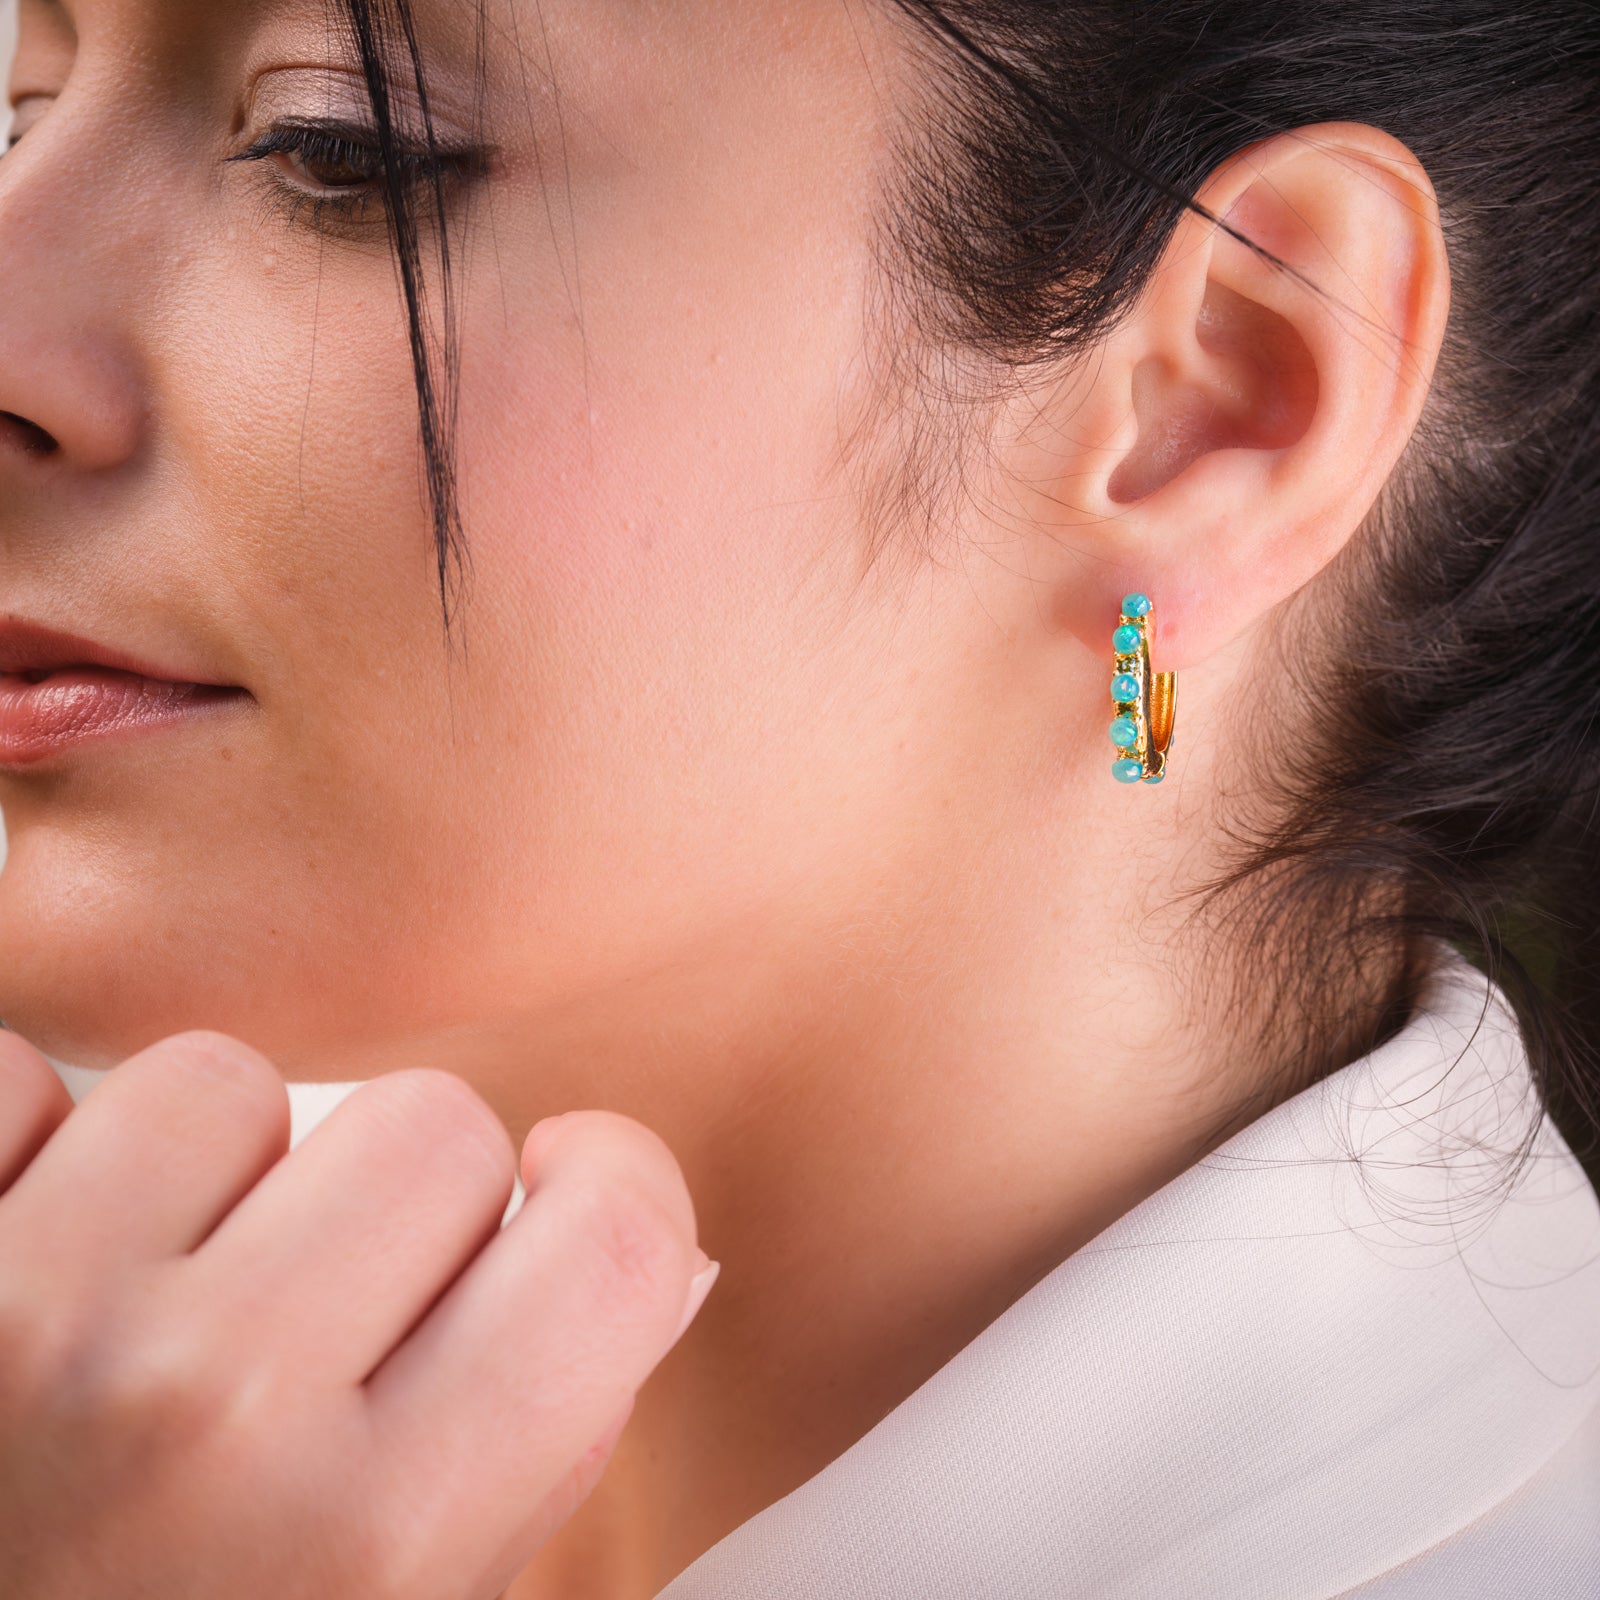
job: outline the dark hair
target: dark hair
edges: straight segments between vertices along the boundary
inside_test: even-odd
[[[468,552],[462,529],[455,451],[456,402],[459,391],[458,310],[444,172],[428,95],[427,78],[409,0],[348,0],[345,9],[348,47],[364,78],[381,155],[385,210],[407,316],[436,569],[446,636],[468,572]],[[404,161],[391,100],[397,85],[407,87],[417,100],[414,121],[429,160],[417,164]],[[423,222],[434,250],[436,314],[422,251]],[[479,3],[475,39],[480,75],[485,45],[484,11]]]
[[[1585,0],[1116,0],[895,0],[928,44],[928,91],[885,222],[925,349],[961,350],[1004,370],[1084,352],[1140,294],[1178,217],[1209,172],[1249,142],[1306,124],[1347,119],[1386,129],[1418,156],[1439,194],[1454,284],[1445,347],[1419,429],[1373,514],[1330,575],[1343,606],[1320,736],[1299,765],[1278,766],[1273,825],[1238,835],[1237,867],[1207,889],[1206,903],[1245,905],[1277,942],[1271,973],[1303,1021],[1340,1014],[1320,952],[1443,938],[1496,979],[1517,1011],[1544,1107],[1600,1184],[1600,362],[1600,8]],[[439,391],[410,303],[441,575],[456,521],[452,484],[427,421]],[[1282,1067],[1267,1095],[1279,1099],[1379,1041],[1393,1015],[1366,1041],[1320,1039]],[[404,22],[406,0],[345,0],[375,92],[381,52],[365,42],[379,8]]]

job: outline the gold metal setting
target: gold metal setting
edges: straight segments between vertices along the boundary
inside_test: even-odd
[[[1115,676],[1111,687],[1117,715],[1112,724],[1112,738],[1119,751],[1112,772],[1122,781],[1160,782],[1164,779],[1173,739],[1176,707],[1176,676],[1174,672],[1155,673],[1151,664],[1155,637],[1155,608],[1149,597],[1139,592],[1125,596],[1113,642]],[[1128,678],[1132,679],[1138,692],[1130,698],[1124,698]],[[1129,722],[1136,733],[1131,742],[1124,742]],[[1137,632],[1137,644],[1132,644],[1129,629]]]

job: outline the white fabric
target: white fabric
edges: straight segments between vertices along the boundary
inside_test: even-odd
[[[1544,1123],[1519,1168],[1515,1156],[1538,1120],[1527,1060],[1506,1003],[1466,963],[1452,958],[1400,1035],[1266,1115],[1150,1197],[1059,1266],[846,1452],[799,1488],[735,1529],[663,1590],[657,1600],[1380,1600],[1600,1600],[1600,1204],[1558,1132]],[[290,1085],[297,1141],[356,1085]],[[99,1076],[61,1069],[76,1096]]]
[[[1600,1574],[1600,1205],[1558,1133],[1546,1125],[1511,1197],[1498,1186],[1536,1111],[1524,1050],[1499,995],[1482,1020],[1485,982],[1459,961],[1429,987],[1417,1016],[1389,1043],[1267,1114],[1116,1222],[1044,1279],[839,1459],[718,1543],[664,1590],[658,1600],[1315,1600],[1353,1592],[1393,1600],[1598,1600]]]
[[[1598,1407],[1550,1462],[1510,1496],[1470,1525],[1378,1578],[1346,1592],[1357,1600],[1560,1600],[1591,1600],[1600,1595],[1600,1568],[1596,1554],[1600,1508],[1600,1411]]]

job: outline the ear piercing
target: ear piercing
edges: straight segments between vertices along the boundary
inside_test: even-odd
[[[1118,713],[1110,725],[1110,739],[1120,752],[1112,764],[1113,776],[1122,783],[1163,781],[1173,734],[1176,692],[1176,673],[1152,673],[1151,648],[1155,631],[1154,606],[1147,594],[1134,591],[1123,598],[1119,623],[1112,635],[1115,674],[1110,689]]]

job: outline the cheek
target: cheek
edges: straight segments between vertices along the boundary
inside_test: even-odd
[[[835,530],[818,527],[814,463],[793,442],[780,472],[758,444],[775,424],[774,409],[754,385],[701,397],[683,376],[694,363],[718,371],[704,347],[667,350],[609,324],[603,312],[589,318],[588,384],[575,333],[530,328],[493,355],[470,352],[464,380],[462,458],[474,576],[464,627],[469,659],[458,706],[468,706],[475,752],[472,810],[514,823],[521,842],[510,879],[531,892],[510,914],[527,927],[529,904],[538,903],[565,948],[587,947],[589,961],[643,959],[635,941],[642,923],[657,943],[721,917],[742,914],[775,875],[775,831],[767,823],[804,784],[801,730],[812,724],[819,650],[805,638],[808,584],[818,605],[830,591]]]
[[[860,240],[807,223],[820,208],[792,197],[753,227],[749,207],[663,192],[608,197],[607,221],[583,218],[584,316],[576,316],[551,251],[531,234],[473,273],[464,324],[459,456],[471,575],[452,643],[445,645],[424,506],[411,363],[391,270],[305,249],[192,276],[193,301],[163,333],[165,432],[177,486],[150,564],[261,705],[236,741],[126,769],[126,782],[58,801],[60,825],[19,840],[0,919],[1,1015],[88,1065],[186,1025],[238,1032],[306,1075],[352,1071],[353,1051],[460,1022],[482,1023],[612,985],[762,923],[791,929],[827,892],[858,895],[867,818],[896,800],[891,736],[862,687],[886,679],[889,618],[856,613],[859,541],[852,501],[836,470],[841,380],[860,344]]]
[[[487,293],[468,331],[463,369],[463,476],[478,584],[473,604],[502,613],[509,649],[520,624],[525,649],[552,664],[557,683],[611,684],[607,715],[647,739],[651,724],[750,726],[757,701],[780,701],[799,664],[815,658],[854,575],[860,539],[849,488],[837,466],[845,382],[859,350],[867,257],[865,218],[789,187],[782,207],[739,170],[719,184],[710,152],[686,151],[639,159],[573,222],[583,266],[581,316],[562,253],[532,231],[501,250],[503,299]]]
[[[201,1023],[248,1037],[294,1072],[349,1071],[355,1050],[608,986],[792,900],[824,835],[814,796],[829,780],[815,709],[828,698],[813,617],[842,582],[831,564],[850,544],[815,510],[821,446],[766,384],[759,362],[731,369],[701,329],[653,346],[631,326],[592,316],[589,384],[577,326],[532,319],[512,340],[469,306],[459,445],[472,576],[451,649],[444,642],[420,478],[409,354],[389,296],[343,291],[329,276],[316,329],[239,304],[173,340],[183,359],[166,414],[173,455],[185,463],[184,506],[151,558],[260,702],[254,721],[223,749],[156,751],[111,791],[56,798],[61,827],[20,838],[1,935],[7,1019],[68,1059],[102,1065],[158,1035]],[[672,378],[696,358],[708,375],[703,393]]]
[[[133,515],[119,580],[155,633],[187,640],[223,679],[248,686],[259,705],[220,735],[196,732],[82,760],[54,787],[18,797],[13,855],[0,882],[0,1015],[68,1058],[102,1065],[160,1034],[193,1025],[220,1026],[292,1057],[306,1040],[375,1039],[441,1003],[430,935],[449,886],[431,834],[440,810],[437,751],[449,743],[446,663],[420,483],[410,359],[387,267],[371,289],[352,288],[329,261],[317,295],[314,265],[285,253],[260,280],[234,259],[188,275],[192,302],[163,308],[154,512]]]

